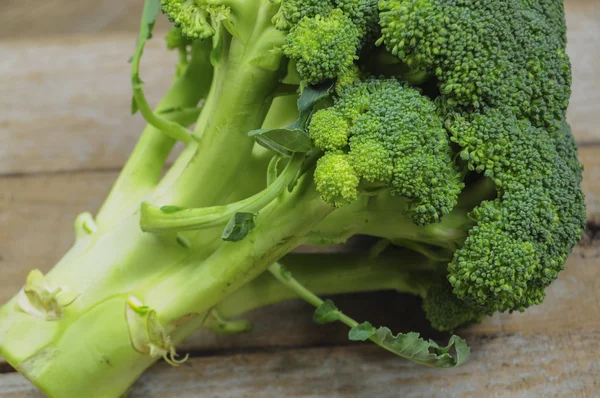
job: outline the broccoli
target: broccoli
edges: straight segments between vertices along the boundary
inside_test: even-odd
[[[543,301],[545,288],[556,278],[585,226],[585,211],[577,150],[565,115],[570,93],[571,73],[565,50],[565,26],[562,1],[481,0],[476,2],[445,0],[146,0],[135,53],[131,59],[132,113],[140,113],[148,124],[98,214],[85,213],[75,218],[75,245],[47,275],[33,269],[20,292],[0,310],[0,354],[51,397],[119,397],[159,357],[175,367],[186,359],[177,354],[176,345],[201,327],[220,333],[246,332],[252,325],[237,317],[256,308],[299,297],[314,305],[316,323],[339,321],[349,326],[350,340],[369,340],[395,354],[426,366],[448,368],[462,364],[470,353],[465,341],[454,335],[444,348],[413,333],[403,334],[352,319],[321,295],[390,289],[421,296],[425,313],[434,328],[450,332],[497,312],[522,311]],[[167,35],[167,47],[179,53],[173,85],[153,110],[145,97],[139,62],[161,9],[175,26]],[[368,236],[372,246],[356,253],[302,254],[294,251],[302,245],[329,246],[347,242],[352,236]],[[165,173],[168,157],[178,140],[186,147]]]

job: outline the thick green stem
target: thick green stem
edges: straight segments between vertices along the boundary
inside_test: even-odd
[[[287,193],[263,210],[256,220],[257,227],[241,242],[226,242],[200,263],[193,258],[179,265],[178,270],[159,281],[146,293],[148,305],[157,310],[167,324],[192,313],[201,313],[213,307],[223,299],[262,273],[266,268],[302,243],[304,235],[334,209],[321,201],[310,180],[312,176],[306,176],[291,193]],[[186,294],[173,294],[173,292],[186,292]]]
[[[192,248],[183,248],[174,239],[141,233],[136,213],[125,216],[109,229],[99,224],[96,231],[80,237],[74,247],[44,279],[50,287],[59,287],[77,296],[76,300],[66,308],[61,319],[51,322],[24,312],[15,298],[0,309],[0,354],[51,397],[119,397],[156,358],[138,352],[132,345],[126,313],[128,300],[132,295],[154,310],[167,331],[173,331],[173,341],[179,342],[202,324],[202,318],[192,316],[205,313],[233,292],[259,275],[272,263],[297,246],[307,232],[334,209],[320,201],[309,176],[300,181],[292,193],[286,193],[267,207],[257,218],[257,228],[245,239],[237,243],[222,242],[218,233],[191,241]]]
[[[437,263],[415,253],[404,250],[394,250],[375,258],[367,254],[354,253],[342,254],[290,254],[280,260],[291,272],[296,280],[316,295],[330,295],[346,293],[391,290],[418,295],[423,295],[428,286],[427,281],[436,279],[429,276],[436,271]],[[268,273],[264,273],[257,278],[244,286],[219,303],[216,307],[221,315],[227,318],[237,316],[255,309],[283,301],[299,298],[298,294],[276,280]]]
[[[319,245],[345,242],[351,235],[362,234],[385,238],[395,243],[412,242],[436,246],[452,252],[456,250],[462,244],[474,222],[469,216],[471,210],[485,200],[493,199],[496,193],[494,184],[487,179],[482,179],[464,191],[453,211],[443,217],[441,222],[423,226],[417,226],[406,215],[406,199],[393,196],[386,191],[374,197],[365,197],[333,213],[317,226],[307,238],[307,243]],[[352,224],[346,221],[352,219]]]
[[[158,183],[166,161],[176,141],[149,124],[145,129],[97,216],[97,223],[113,222],[124,209],[135,206],[155,188]],[[157,106],[155,111],[178,108],[195,107],[201,99],[206,97],[212,81],[213,69],[209,59],[210,45],[199,41],[193,47],[191,61],[184,74],[178,78]],[[177,121],[186,125],[194,122],[186,118]]]
[[[273,100],[273,94],[282,75],[280,69],[267,69],[253,64],[257,49],[234,38],[229,37],[224,41],[222,58],[215,68],[215,77],[201,116],[196,124],[195,135],[200,137],[199,142],[190,144],[160,184],[151,202],[188,207],[202,207],[221,204],[226,193],[239,175],[246,167],[254,145],[254,140],[247,133],[262,126]],[[266,30],[273,38],[264,38],[265,41],[279,41],[283,42],[283,34],[272,29]],[[258,21],[256,29],[265,29]],[[260,42],[254,44],[260,47],[265,43]]]
[[[280,195],[283,191],[297,176],[304,158],[304,154],[295,154],[279,177],[271,184],[262,191],[250,197],[227,205],[190,209],[154,206],[148,203],[143,203],[141,209],[141,227],[144,232],[151,232],[184,231],[206,229],[225,224],[236,212],[246,212],[255,213],[261,210]]]

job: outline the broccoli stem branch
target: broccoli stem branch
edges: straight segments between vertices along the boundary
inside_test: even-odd
[[[304,154],[295,154],[289,162],[282,174],[271,184],[262,191],[250,197],[228,205],[190,209],[180,209],[170,212],[146,203],[142,203],[141,214],[141,229],[146,232],[157,232],[182,231],[204,229],[225,224],[235,213],[244,211],[253,213],[258,212],[279,196],[297,175],[304,158]]]
[[[291,271],[297,281],[317,295],[330,295],[355,292],[390,290],[417,295],[423,295],[428,286],[428,281],[436,279],[429,276],[436,273],[439,264],[424,257],[405,250],[387,252],[376,258],[366,254],[351,253],[339,254],[305,254],[293,253],[287,255],[279,261]],[[298,298],[298,294],[275,280],[270,274],[265,272],[223,300],[215,307],[223,317],[229,318],[241,315],[258,308],[284,301]]]
[[[246,44],[235,38],[228,37],[224,39],[221,58],[215,69],[213,84],[202,113],[196,124],[195,133],[200,138],[198,143],[192,142],[186,149],[160,184],[152,201],[187,207],[203,207],[221,204],[226,192],[231,191],[231,186],[239,175],[246,167],[254,145],[254,140],[247,133],[262,126],[273,101],[273,95],[279,83],[281,71],[265,69],[251,64],[254,53],[252,45],[260,47],[261,43]]]
[[[139,202],[151,192],[157,185],[168,156],[175,143],[173,139],[167,136],[151,125],[147,125],[144,130],[134,149],[97,216],[97,223],[101,224],[114,222],[125,209],[139,206]],[[201,99],[206,97],[212,82],[213,68],[209,61],[210,45],[201,41],[193,44],[191,61],[182,76],[178,78],[157,106],[156,113],[166,109],[195,107]],[[185,124],[191,124],[192,120],[177,120]]]
[[[323,300],[295,279],[292,273],[278,263],[274,263],[269,267],[269,271],[277,280],[290,289],[295,292],[298,296],[317,308],[324,304]],[[337,320],[345,324],[350,328],[354,328],[359,325],[359,323],[342,312],[337,315]],[[391,352],[397,354],[389,345],[384,343],[375,333],[368,338],[374,343],[382,348]]]

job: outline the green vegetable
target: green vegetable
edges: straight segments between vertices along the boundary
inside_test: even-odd
[[[436,329],[451,331],[499,311],[519,311],[543,301],[545,288],[557,277],[584,227],[585,213],[577,151],[565,117],[572,75],[565,51],[565,28],[562,1],[485,0],[474,2],[438,0],[146,0],[132,67],[133,113],[139,112],[148,124],[97,216],[85,212],[75,219],[75,245],[48,274],[33,270],[18,295],[0,309],[0,354],[50,397],[121,397],[144,370],[161,357],[175,367],[187,358],[177,354],[176,345],[200,327],[226,334],[249,331],[252,325],[236,317],[256,308],[299,297],[316,306],[315,323],[341,321],[350,327],[350,340],[369,340],[390,352],[423,365],[445,368],[461,365],[470,353],[465,341],[453,335],[447,346],[423,339],[416,333],[396,334],[384,326],[354,320],[321,295],[393,289],[422,297],[425,314]],[[144,96],[140,58],[161,9],[176,26],[167,34],[167,48],[178,51],[174,84],[154,110]],[[356,235],[370,235],[376,241],[367,253],[293,254],[300,245],[334,245]],[[177,140],[186,147],[164,175],[167,158]]]

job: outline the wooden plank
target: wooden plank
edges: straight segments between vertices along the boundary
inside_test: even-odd
[[[39,30],[37,36],[43,31],[43,38],[16,41],[6,40],[0,42],[0,110],[0,174],[15,173],[28,173],[72,170],[113,169],[121,167],[134,144],[143,125],[142,117],[129,115],[131,91],[129,85],[129,65],[125,62],[131,54],[136,34],[85,36],[77,35],[46,39],[53,31]],[[569,53],[572,57],[574,81],[569,117],[577,140],[581,142],[600,142],[600,114],[595,109],[600,100],[600,78],[596,72],[596,65],[600,64],[600,3],[592,1],[567,1],[567,17],[569,28]],[[0,16],[0,38],[13,37],[2,35],[2,30],[10,30],[16,35],[20,29],[34,32],[49,23],[68,30],[91,17],[84,25],[92,30],[78,30],[82,32],[112,29],[101,19],[130,18],[137,13],[142,1],[104,2],[78,2],[56,6],[61,0],[52,0],[33,7],[29,1],[19,2],[11,0]],[[144,56],[142,72],[150,102],[154,103],[166,90],[171,80],[175,56],[166,55],[161,35],[157,34],[157,39],[150,41]],[[69,23],[60,23],[62,17],[68,17]],[[14,24],[19,24],[19,29],[12,30]],[[60,18],[53,14],[55,9]]]
[[[566,0],[565,7],[567,26],[567,37],[568,41],[567,52],[571,58],[573,75],[572,94],[568,114],[568,119],[572,126],[579,142],[600,142],[600,131],[598,127],[600,119],[600,115],[597,111],[597,106],[600,102],[600,78],[597,72],[597,67],[600,63],[600,2],[593,0]]]
[[[138,28],[143,2],[142,0],[73,1],[65,0],[46,0],[42,2],[34,0],[4,0],[2,12],[0,16],[0,37],[10,39],[35,38],[62,35],[67,35],[121,31],[128,32],[136,32]],[[158,22],[157,29],[164,29],[169,25],[166,17],[160,17]]]
[[[106,169],[118,169],[123,165],[145,124],[141,115],[130,115],[131,94],[128,59],[132,54],[135,42],[135,35],[113,35],[94,38],[76,37],[58,40],[38,40],[34,42],[0,42],[0,110],[0,174]],[[158,35],[156,40],[150,40],[142,64],[142,76],[147,83],[146,92],[150,103],[154,104],[166,91],[172,80],[176,55],[167,52],[161,39]]]
[[[365,398],[375,396],[383,398],[441,397],[456,398],[503,397],[509,398],[558,397],[595,397],[600,386],[600,333],[577,335],[562,333],[558,334],[482,336],[471,338],[473,353],[471,361],[459,368],[448,370],[426,368],[395,357],[372,346],[357,345],[325,348],[282,350],[268,352],[194,358],[179,368],[172,368],[160,363],[148,371],[135,385],[129,398],[171,397],[190,398],[199,396],[224,398],[261,397],[265,398],[294,397]],[[41,396],[19,374],[0,375],[5,398],[36,398]]]
[[[0,177],[0,267],[2,274],[0,281],[0,302],[4,302],[19,290],[26,274],[30,269],[39,268],[45,271],[51,268],[56,261],[60,259],[73,242],[74,238],[72,227],[76,215],[84,211],[97,211],[116,176],[115,172],[71,173],[30,176]]]
[[[586,196],[586,201],[588,222],[596,225],[600,225],[600,162],[598,159],[600,147],[586,146],[579,149],[580,162],[584,165],[584,177],[582,186]]]

